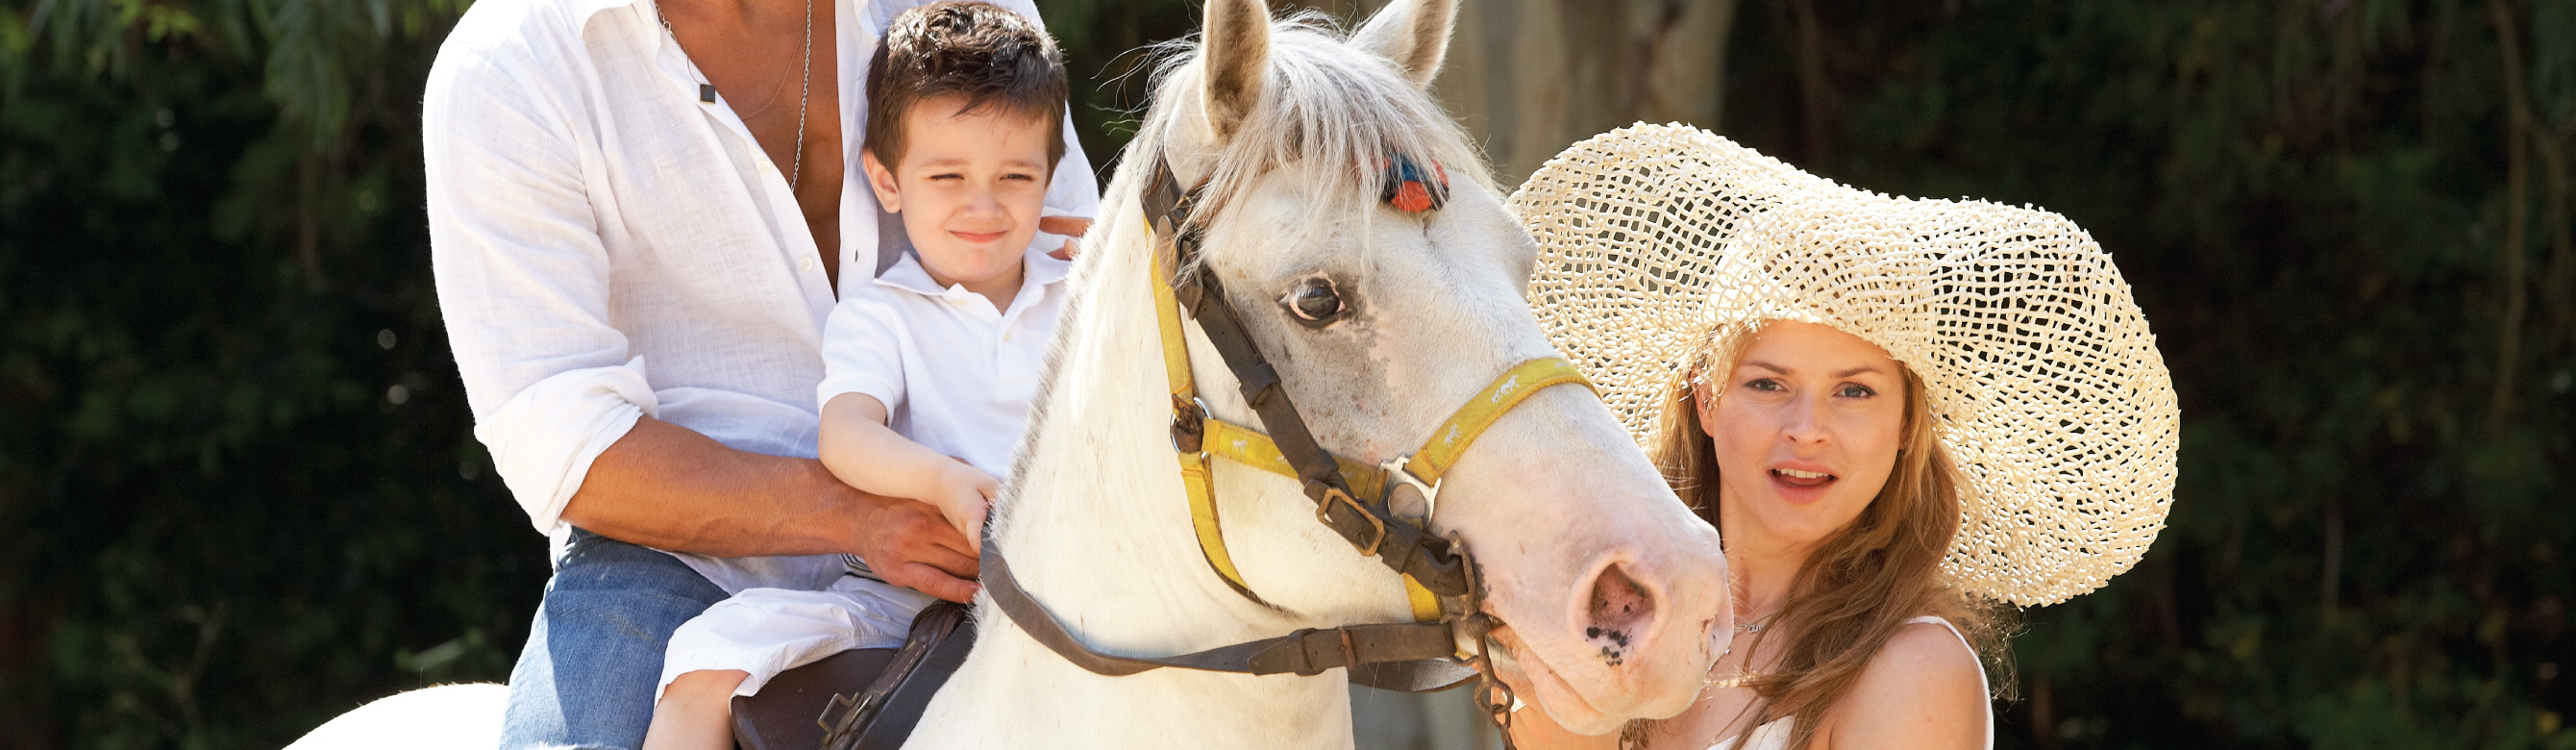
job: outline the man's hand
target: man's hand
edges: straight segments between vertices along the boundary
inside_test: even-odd
[[[1060,260],[1071,260],[1079,251],[1079,240],[1086,232],[1091,220],[1086,218],[1065,216],[1042,217],[1039,221],[1039,231],[1064,236],[1070,238],[1062,248],[1048,254]]]
[[[961,533],[933,505],[897,498],[853,493],[859,548],[856,553],[869,564],[870,569],[889,583],[918,590],[942,599],[963,603],[969,602],[977,590],[979,546]]]

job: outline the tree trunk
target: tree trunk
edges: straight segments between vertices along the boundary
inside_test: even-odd
[[[1715,129],[1722,115],[1724,58],[1737,0],[1489,0],[1463,4],[1446,66],[1435,84],[1435,93],[1481,144],[1505,185],[1514,185],[1571,143],[1636,122],[1682,122]]]

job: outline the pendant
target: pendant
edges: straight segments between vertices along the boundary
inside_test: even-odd
[[[706,83],[699,86],[700,99],[703,103],[714,104],[717,100],[716,88],[710,83]]]

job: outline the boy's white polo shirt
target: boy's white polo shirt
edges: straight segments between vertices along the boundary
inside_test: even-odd
[[[822,347],[826,373],[817,390],[818,406],[848,392],[874,396],[888,407],[890,428],[905,437],[997,476],[1005,473],[1020,438],[1065,296],[1064,281],[1071,264],[1033,249],[1024,254],[1024,279],[1008,310],[997,310],[987,298],[958,286],[940,287],[909,253],[868,285],[838,302],[828,319]]]

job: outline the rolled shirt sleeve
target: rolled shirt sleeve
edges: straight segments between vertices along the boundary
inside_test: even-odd
[[[628,338],[608,321],[609,261],[583,179],[586,148],[555,106],[494,61],[509,50],[488,50],[481,54],[442,54],[428,81],[424,110],[424,156],[434,275],[448,334],[476,422],[475,435],[491,451],[496,469],[539,531],[551,534],[594,459],[658,405],[640,357],[630,356]]]
[[[1042,217],[1071,217],[1091,219],[1097,216],[1099,199],[1098,184],[1075,133],[1069,113],[1064,122],[1067,151],[1056,167],[1041,213]],[[1069,242],[1079,243],[1081,237],[1059,235],[1047,232],[1039,232],[1032,244],[1052,253]]]
[[[1067,150],[1057,165],[1048,189],[1041,216],[1096,217],[1100,198],[1097,178],[1076,134],[1069,112],[1063,124]],[[1035,19],[1034,7],[1023,11]]]
[[[1084,150],[1068,111],[1063,122],[1066,151],[1056,166],[1044,204],[1042,216],[1096,217],[1100,200],[1098,176],[1092,172],[1093,166]],[[997,5],[1022,15],[1044,28],[1044,22],[1033,0],[998,0]]]
[[[575,370],[554,374],[522,390],[478,421],[473,433],[491,451],[497,471],[540,533],[553,534],[561,523],[561,514],[596,458],[631,429],[640,418],[652,414],[659,402],[646,380],[641,356],[618,366]]]

